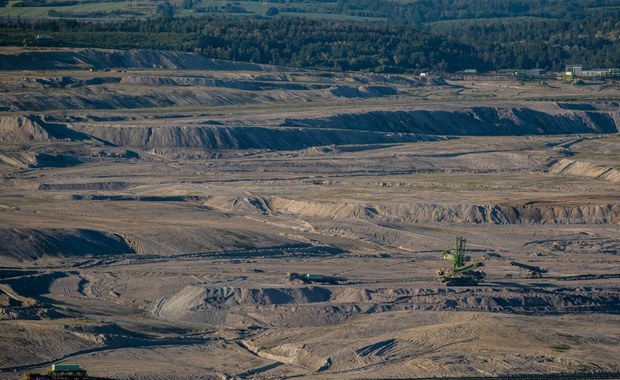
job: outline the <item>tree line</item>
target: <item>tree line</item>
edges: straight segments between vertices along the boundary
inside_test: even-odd
[[[434,21],[471,19],[506,18],[526,16],[559,20],[581,20],[597,14],[604,14],[617,17],[620,13],[620,2],[616,0],[474,0],[425,0],[407,1],[385,0],[339,0],[329,8],[329,13],[357,15],[363,13],[373,17],[385,17],[390,24],[417,26]]]
[[[53,37],[45,44],[66,47],[90,47],[127,49],[131,48],[193,51],[210,58],[299,67],[338,70],[389,72],[408,72],[435,68],[447,71],[457,71],[472,65],[477,66],[482,64],[474,50],[470,47],[424,31],[387,25],[286,17],[264,18],[207,17],[165,18],[138,20],[128,20],[121,22],[92,22],[73,20],[50,20],[33,22],[21,20],[5,25],[0,30],[0,45],[20,44],[37,34],[45,34]]]
[[[0,45],[16,45],[31,43],[34,35],[45,34],[54,38],[44,43],[66,47],[96,47],[100,48],[177,50],[197,52],[211,58],[319,69],[384,72],[455,71],[472,68],[483,70],[515,68],[537,68],[559,70],[567,63],[582,63],[590,67],[620,67],[620,19],[612,15],[599,14],[576,20],[555,20],[524,18],[515,20],[497,19],[477,20],[459,23],[438,23],[428,30],[396,25],[287,17],[261,18],[216,16],[125,20],[121,22],[93,22],[70,20],[25,21],[17,19],[0,25]],[[460,0],[443,0],[449,2],[455,2]]]
[[[512,68],[540,68],[559,71],[568,63],[580,63],[589,68],[605,68],[620,67],[620,18],[603,15],[582,20],[557,20],[524,18],[515,20],[497,19],[481,22],[469,22],[457,25],[437,25],[431,30],[435,33],[474,48],[487,69]]]

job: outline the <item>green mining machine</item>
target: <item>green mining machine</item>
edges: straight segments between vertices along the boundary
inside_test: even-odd
[[[438,280],[448,286],[476,286],[484,277],[485,273],[476,269],[484,265],[481,261],[471,261],[471,258],[465,255],[466,239],[457,235],[456,239],[455,250],[448,250],[443,253],[443,258],[452,262],[452,268],[440,268],[436,270],[436,275]]]

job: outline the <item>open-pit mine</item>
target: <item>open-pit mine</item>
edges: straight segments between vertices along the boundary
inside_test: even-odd
[[[190,53],[134,51],[2,48],[0,58],[0,379],[15,379],[60,363],[77,363],[93,376],[121,379],[198,379],[265,378],[354,379],[581,373],[620,372],[620,85],[614,81],[575,85],[557,80],[522,82],[483,77],[460,81],[402,75],[327,72],[212,60]],[[437,268],[451,268],[456,236],[467,240],[463,266],[473,262],[485,275],[476,283],[450,285],[437,280]]]

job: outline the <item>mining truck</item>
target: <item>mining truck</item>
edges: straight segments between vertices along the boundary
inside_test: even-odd
[[[476,269],[484,265],[481,261],[471,261],[471,258],[465,255],[465,251],[466,241],[463,237],[457,236],[454,251],[448,250],[443,252],[443,258],[452,262],[452,268],[440,268],[436,270],[436,275],[438,280],[448,286],[476,286],[484,278],[485,273]]]
[[[297,280],[307,284],[308,283],[339,284],[346,283],[348,279],[340,277],[327,276],[319,274],[311,274],[309,273],[305,274],[293,272],[288,273],[288,277],[289,281],[293,281]]]

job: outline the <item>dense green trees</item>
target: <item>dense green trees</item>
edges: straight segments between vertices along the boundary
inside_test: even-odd
[[[559,70],[567,63],[581,63],[588,67],[620,67],[620,18],[603,16],[572,21],[541,19],[495,19],[484,22],[476,21],[461,23],[437,24],[433,28],[434,33],[440,34],[451,40],[456,40],[475,49],[483,60],[486,69],[503,68],[541,68]]]
[[[386,0],[339,0],[331,9],[331,13],[355,15],[364,12],[367,16],[380,17],[386,17],[389,23],[418,26],[429,22],[446,20],[469,19],[501,18],[526,16],[564,20],[581,20],[598,13],[617,17],[620,13],[620,2],[616,0],[424,0],[408,1]]]
[[[48,34],[54,37],[53,43],[62,46],[114,48],[138,48],[195,51],[213,58],[303,67],[342,70],[363,70],[383,72],[409,72],[425,70],[456,71],[468,68],[483,70],[518,68],[536,68],[559,70],[567,63],[582,63],[588,67],[620,67],[620,0],[419,0],[408,2],[381,0],[338,0],[338,3],[325,3],[335,13],[379,15],[392,21],[387,23],[365,23],[308,19],[283,16],[269,18],[251,17],[222,17],[218,16],[171,18],[172,6],[169,2],[162,3],[158,19],[136,19],[119,22],[80,22],[73,20],[53,20],[32,22],[17,20],[0,24],[0,44],[20,44],[38,34]]]
[[[279,14],[279,9],[275,7],[269,7],[265,13],[266,16],[275,16]]]
[[[141,48],[198,51],[208,57],[241,61],[340,70],[366,70],[386,72],[398,72],[433,69],[441,64],[445,69],[453,71],[472,66],[477,67],[484,64],[472,48],[423,31],[383,25],[284,17],[265,19],[218,17],[182,18],[125,21],[121,23],[79,22],[72,20],[53,20],[14,27],[36,34],[43,33],[52,35],[56,44],[62,46],[83,46],[109,48]],[[10,44],[18,33],[0,29],[0,43]]]
[[[162,3],[158,4],[156,8],[156,16],[162,18],[172,18],[174,15],[174,8],[171,3],[167,0]]]

